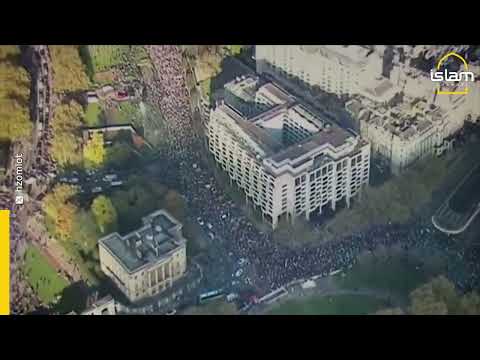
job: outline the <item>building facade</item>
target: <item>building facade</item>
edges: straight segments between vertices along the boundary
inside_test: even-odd
[[[118,287],[126,296],[132,302],[158,294],[172,286],[173,282],[182,277],[186,270],[186,240],[182,234],[182,225],[165,210],[159,210],[142,219],[143,223],[142,227],[124,236],[114,233],[99,239],[99,252],[101,269]]]
[[[257,72],[261,74],[266,73],[279,80],[298,80],[311,87],[317,86],[326,92],[337,95],[348,95],[363,94],[368,97],[372,96],[387,101],[395,95],[395,90],[390,80],[382,75],[383,67],[382,49],[377,49],[371,46],[308,45],[256,45],[256,52]]]
[[[461,45],[453,46],[427,45],[423,46],[401,45],[385,46],[357,45],[351,46],[329,45],[257,45],[256,49],[257,69],[258,73],[265,73],[280,81],[290,83],[301,81],[310,87],[318,86],[325,92],[339,96],[344,94],[350,98],[344,106],[355,122],[354,128],[372,145],[372,153],[386,160],[392,172],[397,174],[421,158],[435,154],[440,154],[452,147],[454,135],[461,130],[467,120],[474,122],[480,120],[480,85],[479,60],[471,61],[468,69],[476,74],[476,82],[468,84],[469,93],[465,95],[454,95],[436,94],[437,84],[431,81],[430,70],[441,56],[451,51],[458,52],[467,52],[469,46]],[[452,90],[462,87],[465,84],[454,84]]]
[[[344,200],[349,207],[351,197],[356,195],[364,184],[368,184],[370,159],[370,145],[355,134],[339,127],[319,115],[277,85],[251,76],[237,79],[225,85],[224,95],[210,112],[210,118],[207,124],[208,147],[218,165],[229,175],[231,181],[244,191],[247,201],[261,211],[263,217],[275,228],[281,218],[292,220],[302,215],[308,219],[313,212],[321,213],[325,206],[330,206],[334,211],[339,201]]]
[[[449,123],[443,111],[437,107],[427,107],[426,102],[421,100],[403,103],[389,108],[358,97],[347,102],[346,108],[354,119],[358,119],[360,126],[360,135],[371,143],[372,149],[372,155],[384,161],[389,167],[393,174],[399,174],[418,160],[428,156],[439,155],[451,148],[453,144],[453,139],[449,137],[450,133]]]

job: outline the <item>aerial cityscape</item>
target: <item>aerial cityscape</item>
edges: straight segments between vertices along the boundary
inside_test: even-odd
[[[0,45],[0,241],[7,260],[1,280],[8,294],[4,313],[15,315],[480,315],[480,189],[480,103],[480,45]]]

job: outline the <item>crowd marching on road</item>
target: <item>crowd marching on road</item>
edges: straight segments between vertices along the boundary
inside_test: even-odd
[[[170,186],[175,187],[186,197],[189,214],[193,220],[201,218],[210,223],[208,229],[214,241],[223,242],[223,257],[229,259],[233,265],[240,259],[244,259],[254,271],[247,282],[254,286],[261,295],[295,280],[319,274],[328,274],[332,271],[352,266],[361,252],[374,250],[379,245],[389,246],[399,244],[405,250],[419,247],[444,250],[466,261],[469,272],[468,276],[456,275],[456,268],[451,268],[450,276],[461,289],[469,289],[478,285],[480,267],[479,254],[471,254],[468,260],[464,251],[453,241],[433,231],[428,222],[418,221],[410,224],[377,226],[366,233],[361,233],[321,245],[296,249],[289,248],[274,242],[270,233],[262,233],[253,225],[233,202],[228,200],[221,190],[216,188],[212,171],[202,164],[201,158],[202,140],[195,135],[189,96],[186,87],[181,51],[175,46],[150,46],[149,51],[158,75],[158,84],[151,84],[149,90],[151,99],[155,99],[164,115],[169,135],[170,148],[165,153],[161,162],[162,180]]]
[[[230,290],[236,286],[253,288],[259,297],[298,279],[304,279],[316,275],[327,275],[333,271],[351,267],[361,253],[374,250],[380,246],[400,246],[403,250],[421,249],[444,252],[452,260],[448,264],[448,275],[460,289],[467,290],[480,287],[480,251],[467,251],[458,243],[434,230],[429,221],[417,220],[409,224],[398,225],[394,224],[373,227],[367,232],[358,233],[326,243],[295,248],[291,248],[274,241],[270,232],[262,232],[252,224],[237,204],[227,197],[215,181],[213,170],[204,162],[205,144],[202,134],[198,134],[197,129],[202,128],[193,120],[192,99],[186,84],[187,67],[180,48],[172,45],[151,45],[146,47],[155,69],[155,77],[145,80],[144,101],[159,108],[165,121],[166,146],[160,148],[157,163],[162,183],[176,190],[185,197],[189,221],[198,223],[205,231],[197,236],[204,236],[209,242],[205,257],[197,259],[202,268],[203,280],[215,279],[215,286]],[[48,99],[42,112],[47,117],[43,123],[44,132],[39,135],[38,146],[41,155],[46,158],[33,160],[44,179],[56,172],[55,165],[48,156],[48,148],[52,133],[47,121],[51,116],[51,98],[48,49],[42,48],[37,51],[43,57],[38,66],[48,73],[39,78],[46,82],[43,87],[48,90]],[[12,249],[14,258],[17,248],[23,248],[28,235],[19,218],[12,222]],[[16,288],[22,285],[13,281],[13,291],[21,297],[32,289],[23,290]],[[13,198],[4,196],[0,192],[0,202],[11,202]],[[462,270],[457,264],[462,263]]]
[[[33,83],[31,101],[31,106],[34,124],[34,129],[32,139],[11,143],[10,154],[22,154],[23,158],[22,180],[23,196],[27,196],[26,185],[30,184],[35,185],[30,193],[29,200],[19,204],[15,195],[16,173],[14,163],[9,166],[5,183],[8,187],[0,190],[0,208],[11,210],[10,248],[11,266],[11,295],[12,313],[25,313],[38,307],[39,303],[32,290],[17,267],[25,251],[27,240],[32,240],[27,230],[27,221],[35,214],[36,206],[36,196],[46,189],[47,183],[55,176],[56,166],[51,157],[49,151],[53,134],[49,122],[52,111],[52,76],[50,66],[50,57],[47,45],[31,45],[22,47],[23,60],[32,77]]]

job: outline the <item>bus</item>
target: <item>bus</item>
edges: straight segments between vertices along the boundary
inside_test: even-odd
[[[215,290],[204,293],[200,295],[199,296],[199,303],[201,304],[217,299],[221,298],[225,295],[224,294],[223,290],[219,289],[217,290]]]

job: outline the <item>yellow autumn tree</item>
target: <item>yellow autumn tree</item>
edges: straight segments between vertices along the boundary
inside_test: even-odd
[[[86,168],[97,168],[101,167],[104,163],[106,156],[106,150],[104,146],[104,139],[103,134],[99,133],[94,133],[84,146],[83,150],[84,164]]]
[[[87,90],[89,86],[89,81],[87,76],[85,67],[81,59],[78,45],[50,45],[49,48],[52,62],[53,76],[53,87],[55,92],[71,92]]]
[[[78,210],[77,206],[73,203],[72,198],[77,194],[77,187],[65,184],[61,184],[54,187],[53,191],[45,196],[42,202],[42,208],[46,215],[48,224],[51,224],[54,235],[63,240],[66,240],[71,238],[74,221],[75,216]]]
[[[111,200],[107,197],[103,195],[99,195],[93,200],[91,207],[92,212],[96,220],[98,226],[100,230],[103,234],[117,230],[117,212]]]
[[[56,107],[52,123],[54,137],[53,137],[51,153],[56,162],[61,166],[73,165],[77,165],[82,161],[81,150],[81,136],[80,127],[83,125],[82,120],[84,117],[84,111],[80,104],[72,100],[70,103],[61,104]]]
[[[0,45],[0,141],[18,140],[28,137],[31,133],[33,126],[30,117],[29,111],[30,85],[31,81],[28,73],[25,68],[21,65],[20,58],[20,51],[17,45]]]

